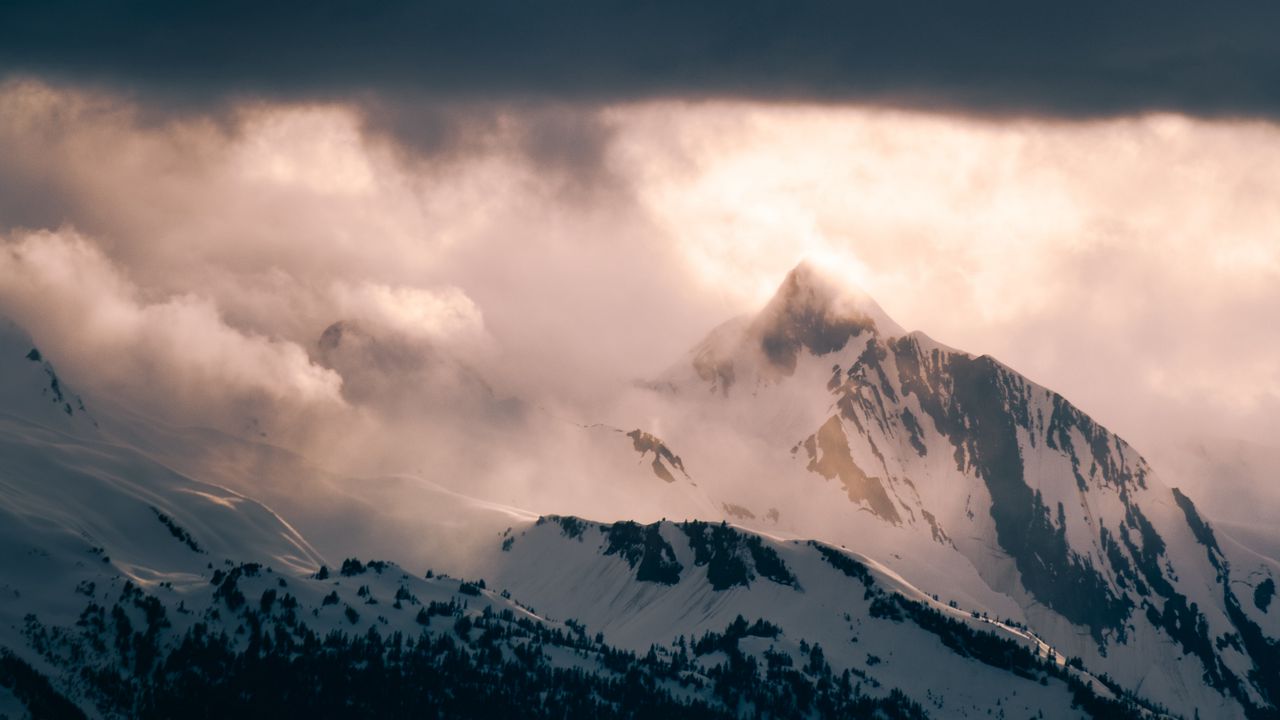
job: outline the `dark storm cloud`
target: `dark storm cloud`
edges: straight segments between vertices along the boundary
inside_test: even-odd
[[[615,130],[601,116],[598,107],[589,104],[525,100],[517,102],[429,100],[371,96],[365,92],[357,105],[363,129],[373,137],[390,139],[411,157],[428,158],[434,161],[457,159],[488,149],[498,139],[506,140],[509,148],[537,166],[546,178],[556,181],[565,195],[582,198],[602,192],[623,189],[625,184],[608,166],[606,155]]]
[[[76,83],[86,81],[164,94],[172,105],[209,103],[245,95],[281,99],[342,99],[369,91],[395,103],[446,98],[480,101],[527,99],[597,102],[658,97],[734,97],[756,99],[855,101],[973,112],[1089,116],[1166,109],[1201,115],[1280,115],[1280,43],[1273,42],[1280,5],[1266,2],[1059,3],[783,2],[692,3],[669,1],[358,3],[354,2],[84,3],[63,1],[8,3],[0,11],[0,67]]]

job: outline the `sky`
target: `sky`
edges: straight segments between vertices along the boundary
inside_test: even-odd
[[[808,257],[871,293],[899,324],[971,353],[988,353],[1073,401],[1142,449],[1210,434],[1274,445],[1280,418],[1280,131],[1280,49],[1268,34],[1275,5],[1165,3],[1157,18],[1137,5],[994,3],[983,12],[915,3],[754,3],[749,6],[675,3],[388,3],[373,11],[355,3],[209,4],[14,2],[0,12],[0,313],[15,318],[77,384],[176,423],[301,433],[347,415],[354,391],[389,402],[396,391],[363,374],[428,354],[452,359],[447,382],[467,384],[473,369],[495,392],[589,417],[625,384],[661,373],[722,320],[760,308],[793,265]],[[321,362],[320,335],[343,320],[381,339],[361,359]]]

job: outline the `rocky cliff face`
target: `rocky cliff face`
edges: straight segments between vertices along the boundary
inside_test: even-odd
[[[686,463],[705,479],[714,498],[747,506],[753,484],[783,486],[791,497],[783,513],[795,535],[851,543],[891,565],[924,589],[966,595],[981,605],[1003,607],[1000,597],[1013,601],[1015,614],[1056,642],[1171,706],[1218,704],[1236,714],[1253,714],[1280,704],[1280,682],[1274,672],[1279,624],[1248,599],[1253,587],[1274,577],[1278,566],[1235,545],[1224,549],[1187,496],[1167,486],[1136,450],[1065,399],[988,356],[976,357],[940,344],[920,333],[904,333],[868,298],[846,293],[814,269],[803,265],[792,272],[760,315],[720,329],[659,384],[668,403],[668,439],[682,447]],[[760,473],[716,477],[713,442],[696,422],[680,423],[680,418],[733,425],[757,441]],[[789,468],[775,461],[784,444],[793,460]],[[930,570],[948,563],[965,565],[966,572]]]
[[[416,646],[465,653],[475,696],[501,686],[507,656],[531,658],[518,682],[556,682],[556,698],[571,698],[573,682],[612,694],[611,678],[629,671],[670,709],[684,703],[733,715],[741,692],[780,708],[807,692],[831,708],[892,708],[952,717],[1010,710],[1066,717],[1158,712],[1219,717],[1274,717],[1280,704],[1280,612],[1274,598],[1280,564],[1237,543],[1132,447],[1061,396],[987,356],[973,356],[897,326],[872,300],[809,266],[799,267],[760,313],[721,325],[664,376],[636,388],[610,425],[580,425],[495,399],[484,380],[453,360],[399,346],[342,323],[329,328],[316,348],[319,359],[351,376],[347,398],[411,417],[421,407],[497,419],[482,442],[460,433],[461,451],[487,453],[535,430],[576,440],[575,452],[527,456],[534,494],[553,499],[563,478],[576,474],[574,489],[608,488],[610,523],[528,513],[499,498],[477,499],[417,477],[342,478],[319,474],[300,459],[254,441],[136,424],[126,442],[97,424],[24,332],[0,326],[0,516],[0,536],[21,553],[0,556],[0,679],[37,676],[82,707],[119,685],[85,686],[82,673],[138,661],[133,646],[154,654],[182,682],[180,647],[195,642],[231,663],[254,655],[285,663],[308,653],[309,634],[418,629],[396,587],[313,577],[324,553],[413,559],[466,546],[451,559],[469,576],[489,579],[490,591],[465,583],[408,583],[413,573],[393,571],[410,595],[440,594],[439,614],[465,631],[431,629]],[[260,598],[257,607],[224,588],[231,570],[247,562],[274,567],[313,621],[278,613],[263,574],[241,576]],[[77,619],[92,624],[110,600],[136,623],[171,618],[121,650],[98,649]],[[237,639],[239,625],[294,633],[271,650]],[[190,610],[230,641],[193,637]],[[127,622],[112,614],[98,634],[120,634]],[[89,647],[96,653],[89,663],[64,661]],[[412,648],[397,645],[387,657],[411,657]]]

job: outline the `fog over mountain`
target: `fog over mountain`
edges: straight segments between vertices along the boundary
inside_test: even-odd
[[[1280,135],[1265,7],[1213,15],[1175,3],[1159,33],[1131,13],[1086,5],[1060,18],[1013,6],[988,9],[997,24],[949,11],[756,6],[733,17],[657,3],[635,8],[561,6],[537,19],[524,9],[386,6],[375,13],[323,2],[301,12],[153,8],[145,2],[114,10],[20,3],[0,10],[0,543],[17,550],[0,559],[0,717],[102,717],[306,713],[385,717],[415,706],[473,718],[486,696],[510,713],[588,715],[974,717],[1275,717],[1280,703],[1280,436]]]
[[[415,340],[455,346],[521,392],[593,404],[620,380],[649,375],[721,317],[758,308],[779,276],[804,256],[836,263],[907,325],[1013,361],[1139,439],[1222,428],[1265,444],[1278,416],[1275,330],[1277,247],[1272,239],[1275,132],[1270,126],[1161,116],[1067,125],[1031,120],[1005,124],[856,108],[827,110],[715,104],[605,107],[595,114],[610,126],[608,181],[578,184],[520,151],[520,117],[490,131],[470,151],[430,162],[406,157],[341,106],[252,105],[222,125],[194,119],[149,123],[143,105],[117,96],[15,80],[4,91],[5,310],[62,351],[64,365],[95,364],[83,383],[129,386],[140,402],[163,404],[231,425],[273,407],[334,401],[337,378],[312,361],[318,336],[333,322],[356,318]],[[202,373],[216,373],[238,391],[197,400]],[[99,350],[128,348],[101,364]],[[86,333],[84,306],[97,306]]]

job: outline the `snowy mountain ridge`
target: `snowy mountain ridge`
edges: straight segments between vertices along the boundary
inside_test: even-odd
[[[607,424],[546,423],[549,432],[569,434],[583,451],[575,471],[606,486],[595,498],[615,498],[600,522],[573,517],[575,498],[556,489],[576,458],[534,455],[542,496],[564,502],[567,512],[526,511],[519,496],[473,496],[454,480],[407,473],[348,478],[320,468],[295,452],[209,430],[172,428],[103,403],[92,418],[25,333],[11,325],[0,338],[0,478],[4,544],[21,550],[0,560],[0,644],[28,695],[1,674],[0,714],[35,714],[25,700],[48,691],[93,716],[155,711],[183,673],[166,659],[194,643],[212,658],[296,663],[311,653],[308,636],[343,635],[330,657],[342,657],[373,629],[387,658],[411,656],[422,628],[399,593],[430,598],[464,633],[430,631],[422,646],[469,659],[445,670],[465,688],[554,678],[561,690],[596,682],[597,714],[625,708],[615,683],[629,666],[661,707],[740,716],[802,706],[810,717],[857,705],[889,717],[1031,715],[1275,717],[1280,696],[1280,612],[1272,602],[1279,565],[1218,529],[1133,448],[1060,396],[987,356],[974,357],[897,326],[871,299],[802,264],[759,314],[724,323],[661,378],[634,389]],[[324,346],[335,367],[370,357],[410,368],[412,378],[473,371],[420,360],[356,328],[334,324]],[[504,416],[485,443],[527,430],[518,417],[536,412],[518,400],[498,403],[478,375],[451,403],[479,397],[475,413]],[[153,688],[126,673],[104,685],[73,680],[88,669],[139,662],[137,648],[165,670]],[[352,394],[411,414],[414,404],[374,374]],[[394,561],[354,590],[335,560],[379,556]],[[95,639],[122,632],[106,599],[132,616],[129,647],[98,651]],[[420,577],[425,567],[486,581],[488,586]],[[295,607],[281,615],[277,604],[286,585]],[[754,699],[729,702],[729,687]]]
[[[662,418],[665,435],[714,500],[746,508],[778,507],[782,523],[759,529],[857,546],[923,587],[955,593],[962,601],[1024,621],[1063,648],[1172,707],[1218,707],[1216,712],[1253,714],[1280,701],[1276,659],[1277,618],[1249,600],[1254,588],[1274,579],[1280,567],[1224,536],[1216,538],[1187,495],[1167,487],[1138,452],[1057,394],[1028,380],[989,356],[975,357],[937,343],[920,332],[904,333],[873,305],[851,306],[833,299],[828,280],[804,264],[792,272],[760,315],[719,328],[643,398],[644,413]]]

